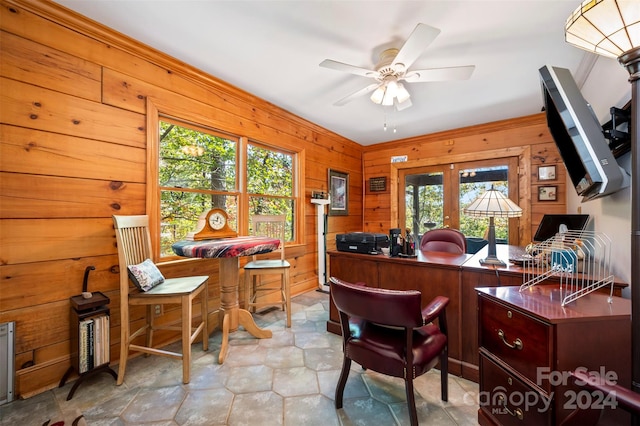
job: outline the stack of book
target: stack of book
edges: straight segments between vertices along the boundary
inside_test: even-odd
[[[81,374],[91,370],[96,367],[109,362],[110,358],[109,337],[109,315],[101,315],[81,320],[79,324],[79,373]]]

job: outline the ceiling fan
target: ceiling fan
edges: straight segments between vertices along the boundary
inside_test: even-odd
[[[373,70],[363,68],[328,59],[321,62],[319,66],[371,78],[377,81],[337,101],[333,105],[342,106],[359,97],[372,92],[371,99],[374,103],[386,106],[394,106],[399,111],[411,106],[410,94],[403,85],[402,81],[409,83],[461,80],[469,79],[475,68],[473,65],[415,70],[408,70],[424,50],[439,34],[440,30],[425,24],[419,23],[400,49],[394,48],[389,48],[381,52],[378,63]]]

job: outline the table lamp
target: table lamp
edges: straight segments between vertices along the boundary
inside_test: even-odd
[[[496,245],[494,219],[496,217],[518,217],[522,216],[522,209],[517,205],[506,197],[492,185],[490,189],[464,209],[464,213],[473,217],[489,217],[490,221],[488,237],[489,241],[488,246],[488,257],[480,261],[481,264],[488,264],[493,265],[506,266],[506,263],[496,257]]]

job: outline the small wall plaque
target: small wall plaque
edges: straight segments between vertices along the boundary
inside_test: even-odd
[[[372,192],[377,192],[386,191],[386,177],[382,176],[384,177],[373,177],[369,179],[369,190]]]

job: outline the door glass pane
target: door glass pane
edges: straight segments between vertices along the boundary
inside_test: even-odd
[[[426,173],[406,175],[405,180],[405,229],[408,228],[412,230],[412,234],[418,237],[428,230],[434,228],[439,228],[443,227],[444,209],[443,211],[444,204],[443,197],[444,193],[443,184],[443,172],[434,172],[430,173]]]
[[[486,239],[489,225],[489,218],[470,217],[464,214],[464,209],[492,186],[504,194],[507,198],[509,197],[508,178],[508,165],[497,165],[497,166],[473,168],[474,169],[461,169],[459,174],[460,208],[460,230],[468,237],[477,237]],[[508,218],[495,218],[494,222],[495,226],[496,238],[497,243],[507,243],[509,234],[508,229]]]

